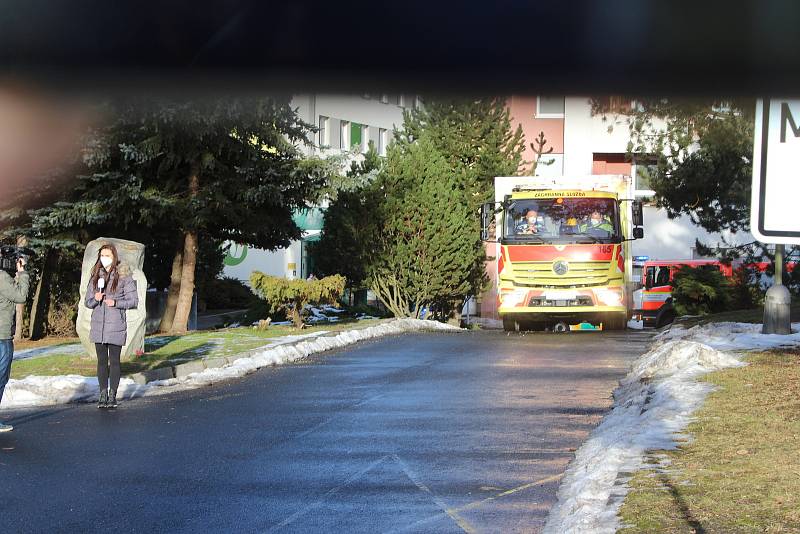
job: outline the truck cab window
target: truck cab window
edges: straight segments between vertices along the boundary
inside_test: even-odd
[[[505,210],[504,238],[514,242],[544,242],[562,244],[589,243],[620,243],[620,237],[618,208],[613,198],[571,198],[553,197],[537,199],[521,199],[511,201]]]

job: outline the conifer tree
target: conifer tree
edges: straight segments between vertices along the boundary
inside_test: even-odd
[[[472,190],[478,204],[491,198],[494,178],[498,176],[512,176],[518,174],[523,161],[522,156],[525,149],[525,142],[521,126],[512,129],[510,114],[505,98],[487,97],[474,98],[463,97],[446,99],[426,99],[425,105],[405,112],[403,126],[396,134],[394,143],[403,145],[414,142],[425,132],[453,170],[460,175],[459,187]]]
[[[472,202],[472,192],[462,188],[458,176],[426,131],[421,131],[414,143],[392,145],[389,151],[387,163],[375,185],[381,196],[377,209],[380,222],[376,243],[377,248],[368,267],[372,289],[395,316],[420,317],[433,306],[446,312],[448,303],[461,299],[483,281],[483,249],[476,235],[478,222]]]
[[[159,250],[171,250],[170,298],[161,330],[175,332],[186,330],[194,287],[200,239],[217,246],[224,239],[268,249],[289,245],[289,240],[299,238],[299,230],[291,219],[292,211],[304,207],[324,183],[327,167],[303,161],[296,145],[307,142],[308,127],[289,106],[288,98],[221,98],[190,101],[154,99],[116,103],[109,107],[106,122],[89,134],[83,154],[84,170],[67,202],[59,202],[37,213],[32,224],[42,235],[59,235],[71,230],[99,232],[109,228],[122,229],[127,237],[145,236],[147,244],[156,240]]]

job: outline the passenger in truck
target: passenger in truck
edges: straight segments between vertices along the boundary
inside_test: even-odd
[[[589,220],[580,226],[580,232],[594,237],[603,238],[609,238],[613,232],[613,228],[606,218],[597,210],[593,210],[590,216]]]
[[[525,214],[524,218],[515,226],[515,234],[539,234],[544,228],[543,222],[540,219],[537,210],[533,209],[528,209]]]

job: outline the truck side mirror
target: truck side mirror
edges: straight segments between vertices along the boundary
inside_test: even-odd
[[[634,229],[633,227],[633,238],[636,239],[642,239],[644,236],[643,228],[639,227],[635,227]]]
[[[643,225],[643,207],[641,201],[632,201],[632,225],[638,227]]]

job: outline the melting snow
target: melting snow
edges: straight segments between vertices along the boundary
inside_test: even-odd
[[[618,516],[618,510],[628,490],[627,475],[643,467],[645,452],[654,449],[671,449],[675,447],[675,440],[692,420],[692,415],[713,388],[710,384],[696,380],[703,374],[720,369],[744,365],[736,354],[726,353],[720,350],[737,350],[762,349],[790,345],[800,345],[800,333],[785,336],[760,334],[761,325],[740,323],[716,323],[687,329],[677,326],[659,335],[651,350],[639,358],[614,393],[614,407],[576,453],[559,489],[557,504],[551,509],[544,533],[613,533],[621,526]]]

